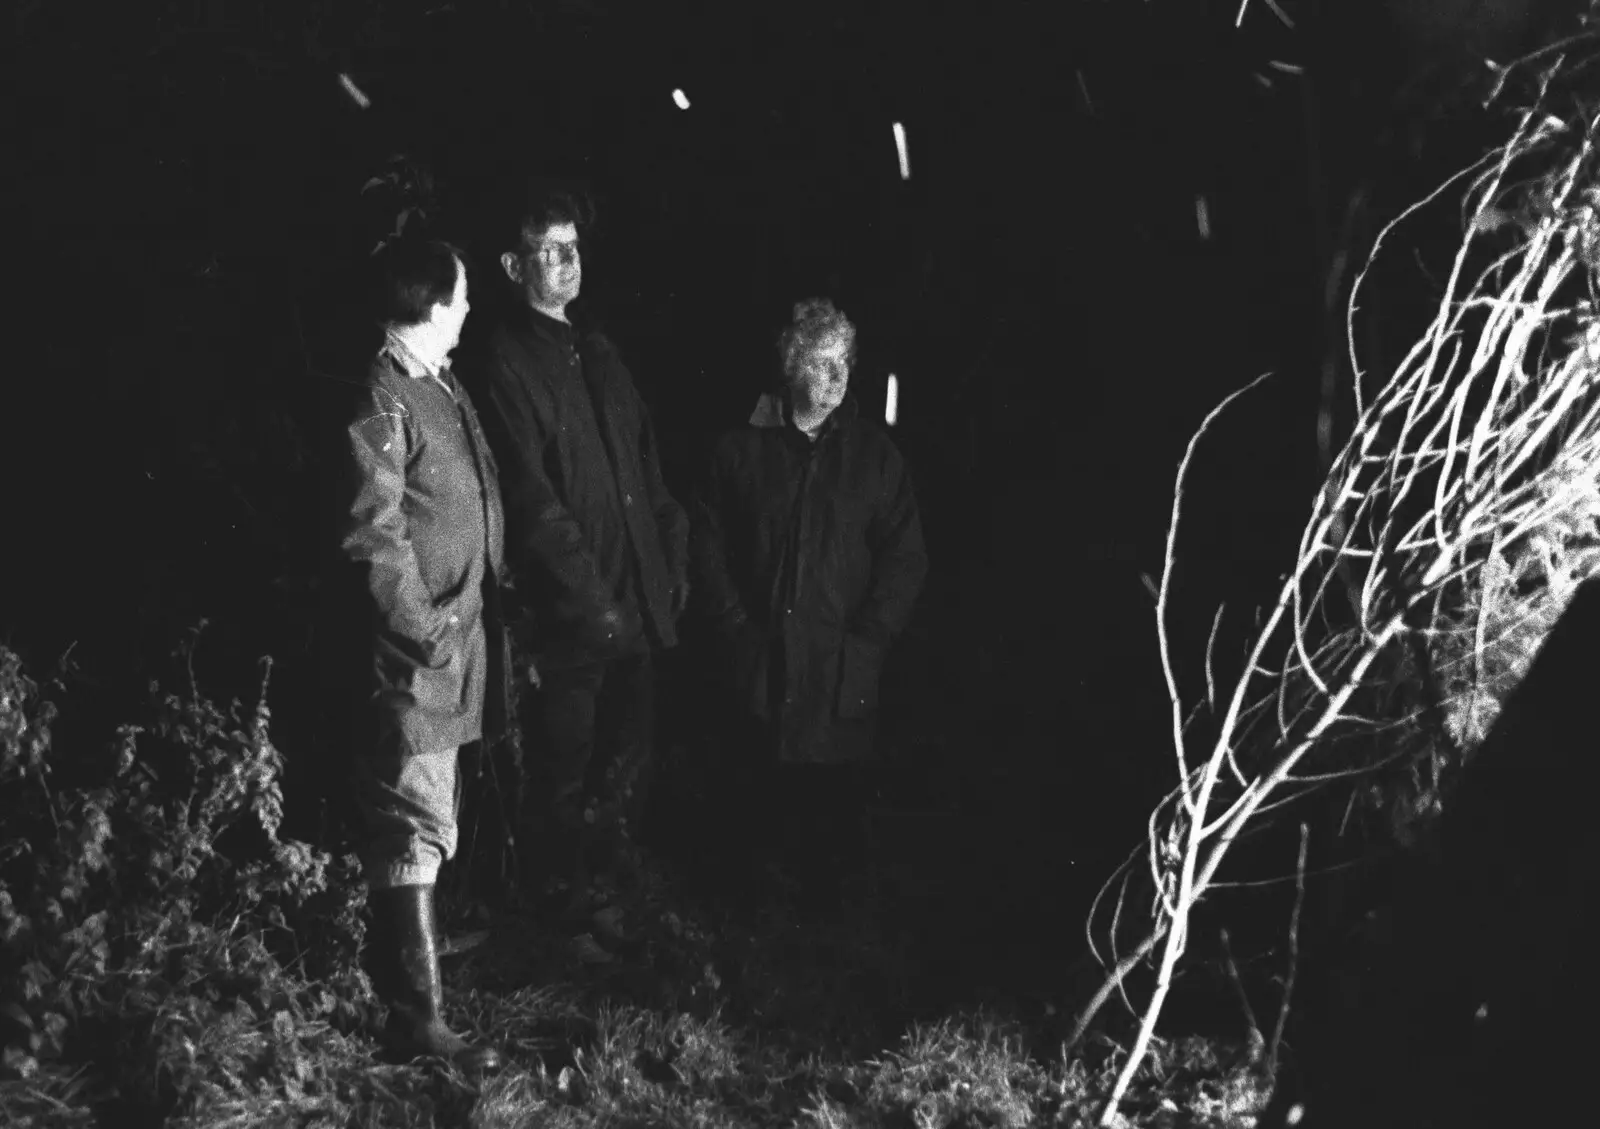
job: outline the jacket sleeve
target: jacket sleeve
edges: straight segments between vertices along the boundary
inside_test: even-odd
[[[905,627],[925,579],[928,567],[918,509],[908,471],[898,451],[888,443],[882,473],[883,490],[866,537],[873,558],[868,592],[852,624],[852,633],[886,648]]]
[[[645,487],[659,533],[662,548],[674,585],[682,583],[687,578],[688,560],[689,518],[684,508],[672,495],[666,485],[662,474],[655,428],[648,409],[641,400],[637,406],[640,424],[639,445]]]
[[[731,473],[729,452],[725,444],[718,447],[702,485],[694,496],[690,552],[693,583],[693,599],[726,635],[732,636],[749,622],[748,610],[743,606],[728,563],[726,536],[726,489]]]
[[[406,408],[380,385],[366,389],[357,401],[344,435],[342,476],[343,490],[339,499],[340,549],[344,558],[360,568],[377,614],[380,632],[423,664],[432,663],[448,629],[448,617],[436,607],[423,580],[414,548],[407,535],[407,519],[402,507],[406,487],[405,468],[412,444],[405,425]]]
[[[487,398],[481,418],[497,463],[506,522],[505,558],[514,577],[529,576],[534,590],[526,594],[549,606],[560,619],[594,621],[611,604],[595,561],[583,546],[579,524],[563,503],[542,462],[547,429],[520,386],[522,380],[513,360],[499,350],[492,350],[485,360],[481,379]]]

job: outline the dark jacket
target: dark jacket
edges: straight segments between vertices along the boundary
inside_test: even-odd
[[[386,345],[361,380],[325,382],[332,554],[323,599],[320,646],[327,685],[353,704],[351,715],[364,739],[400,737],[403,750],[436,751],[503,734],[507,716],[507,674],[498,582],[503,563],[503,519],[495,468],[472,404],[447,368],[437,377]]]
[[[854,760],[869,756],[880,669],[888,647],[906,624],[928,569],[919,516],[908,472],[896,447],[880,429],[860,418],[854,398],[846,397],[814,443],[790,423],[783,399],[764,395],[748,425],[723,436],[715,448],[708,484],[695,506],[694,554],[698,603],[719,625],[743,708],[773,725],[779,760],[822,763]]]
[[[646,646],[675,646],[674,590],[683,583],[687,566],[688,516],[664,486],[651,419],[618,352],[609,341],[523,307],[501,324],[463,364],[469,386],[484,406],[486,432],[501,470],[506,509],[508,562],[520,596],[519,617],[537,664],[547,667],[577,665]],[[607,608],[622,612],[623,636],[608,644],[596,627]]]

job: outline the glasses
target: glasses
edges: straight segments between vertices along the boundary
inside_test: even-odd
[[[578,241],[545,243],[530,252],[532,256],[537,258],[542,265],[549,266],[579,262],[580,252]]]

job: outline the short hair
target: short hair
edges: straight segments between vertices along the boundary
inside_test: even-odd
[[[571,223],[581,231],[593,226],[595,209],[587,193],[548,183],[535,181],[527,185],[508,212],[506,228],[502,235],[502,250],[520,249],[528,233],[538,234],[557,224]]]
[[[843,337],[847,343],[847,358],[852,367],[856,358],[856,327],[827,297],[806,299],[794,305],[792,323],[779,335],[778,344],[783,373],[790,376],[792,363],[803,353],[815,348],[830,337]]]
[[[466,259],[459,249],[448,242],[401,236],[382,245],[372,256],[373,298],[375,319],[383,324],[402,326],[417,325],[428,320],[435,305],[450,303],[454,295],[459,272],[466,272]]]

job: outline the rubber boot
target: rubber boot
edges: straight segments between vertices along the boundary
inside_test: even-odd
[[[405,1060],[426,1055],[449,1059],[467,1072],[487,1073],[499,1069],[502,1057],[493,1047],[474,1045],[449,1029],[442,1016],[442,991],[432,885],[412,885],[372,891],[369,897],[374,919],[373,979],[376,992],[390,1009],[385,1034],[391,1050]]]

